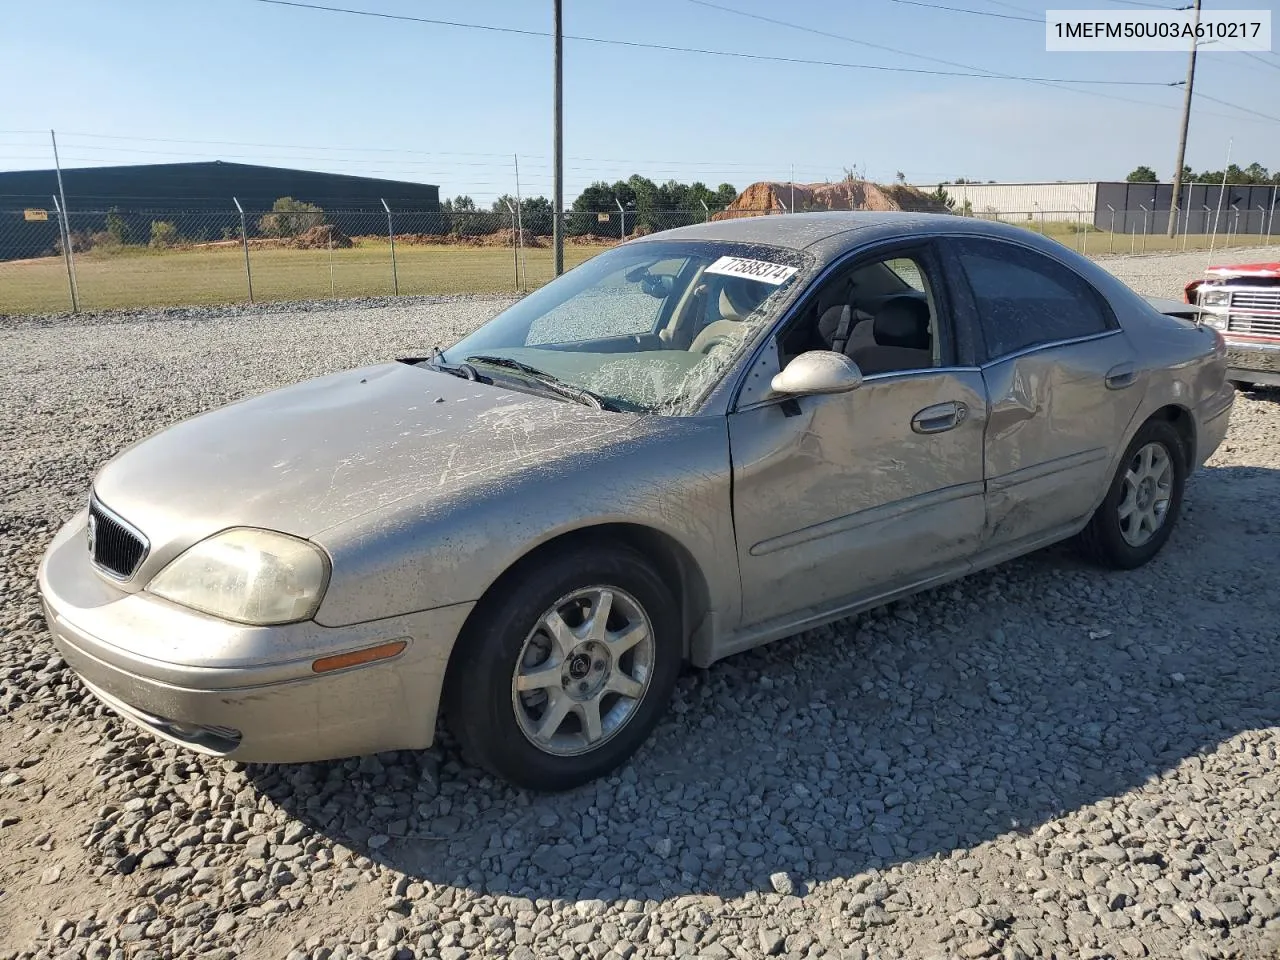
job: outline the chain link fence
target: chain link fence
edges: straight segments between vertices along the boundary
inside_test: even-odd
[[[367,203],[343,208],[255,209],[189,209],[154,206],[89,210],[0,209],[0,314],[425,294],[509,293],[534,289],[553,277],[551,210],[401,212],[391,206],[370,210]],[[1169,211],[1127,210],[1089,214],[1081,211],[962,212],[970,216],[1001,220],[1040,232],[1089,255],[1270,245],[1274,210],[1205,210],[1179,212],[1177,237],[1166,237]],[[768,210],[566,211],[563,215],[566,269],[623,240],[714,218],[787,214]]]
[[[1015,224],[1049,236],[1086,255],[1112,255],[1267,246],[1272,243],[1277,210],[1261,206],[1247,211],[1233,206],[1219,210],[1204,206],[1186,210],[1158,210],[1145,208],[1117,210],[1109,207],[1092,213],[1077,209],[1058,211],[1037,209],[1026,211],[965,211],[963,215]],[[1174,222],[1174,236],[1168,235],[1171,218]]]

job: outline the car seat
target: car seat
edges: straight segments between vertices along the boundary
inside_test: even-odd
[[[690,352],[708,353],[716,346],[738,335],[743,321],[756,310],[769,293],[764,284],[754,281],[728,277],[723,281],[717,303],[720,318],[711,322],[699,332],[690,345]]]
[[[933,363],[931,336],[929,328],[930,314],[928,305],[915,296],[901,295],[885,300],[877,310],[870,326],[874,339],[872,343],[850,341],[845,353],[856,362],[864,374],[869,374],[931,367]]]

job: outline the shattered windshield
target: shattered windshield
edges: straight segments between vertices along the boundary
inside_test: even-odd
[[[706,391],[723,376],[758,330],[773,321],[782,305],[810,274],[813,259],[799,251],[763,245],[706,241],[647,241],[604,252],[529,295],[444,352],[439,359],[449,365],[465,364],[470,357],[502,358],[545,373],[557,381],[604,398],[614,408],[679,415],[691,412]],[[483,370],[486,376],[498,369],[491,364]]]

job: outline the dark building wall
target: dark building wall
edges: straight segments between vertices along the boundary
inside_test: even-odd
[[[211,233],[214,240],[223,228],[238,229],[238,219],[232,198],[237,198],[250,216],[249,230],[276,199],[286,196],[321,206],[343,232],[372,232],[378,215],[384,215],[382,199],[398,212],[434,212],[439,210],[439,187],[428,184],[216,161],[210,162],[63,169],[62,175],[73,232],[104,230],[106,210],[117,209],[138,238],[145,239],[152,219],[173,221],[185,236]],[[53,214],[53,196],[59,193],[56,170],[0,172],[0,260],[42,255],[52,250],[59,232]],[[22,219],[25,207],[50,210],[50,221],[30,223]]]
[[[1275,219],[1272,206],[1280,199],[1275,186],[1226,184],[1225,194],[1220,184],[1183,184],[1184,208],[1179,211],[1178,230],[1195,234],[1212,233],[1216,217],[1218,232],[1263,235]],[[1166,234],[1172,207],[1173,184],[1111,182],[1097,184],[1094,225],[1101,230],[1113,230],[1119,233],[1144,232],[1144,226],[1148,233]],[[1144,218],[1143,207],[1150,211]],[[1280,229],[1280,223],[1274,223],[1274,229]],[[1218,213],[1220,195],[1222,211]]]

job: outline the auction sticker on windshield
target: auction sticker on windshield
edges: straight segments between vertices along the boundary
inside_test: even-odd
[[[756,280],[774,285],[780,285],[799,271],[797,267],[740,257],[723,256],[706,268],[706,273],[727,275]]]

